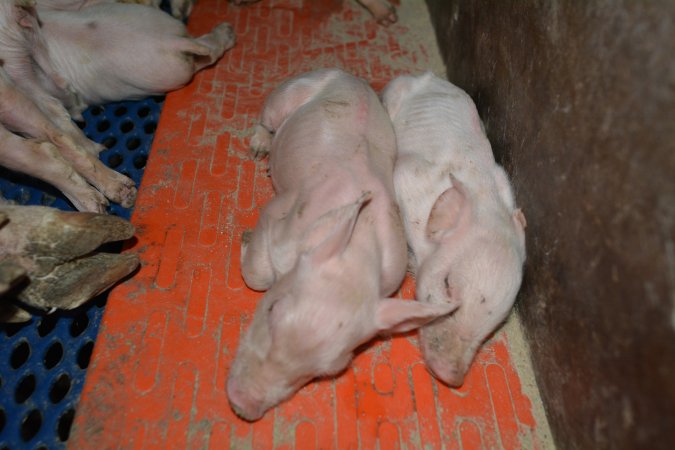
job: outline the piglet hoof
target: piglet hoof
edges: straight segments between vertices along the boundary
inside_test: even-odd
[[[233,28],[228,22],[223,22],[215,27],[211,32],[224,46],[223,51],[225,51],[231,48],[235,45],[236,41],[236,36]]]
[[[117,203],[126,208],[133,206],[136,198],[137,192],[134,181],[128,177],[120,173],[113,170],[107,170],[105,175],[107,175],[98,187],[106,197],[116,203]]]
[[[252,156],[256,159],[261,159],[265,157],[269,152],[270,146],[271,148],[272,135],[266,128],[261,125],[257,125],[254,134],[251,139],[250,146]]]
[[[125,208],[129,208],[133,206],[135,202],[137,191],[135,184],[131,179],[125,177],[124,181],[118,185],[113,197],[111,197],[112,200],[118,203]]]

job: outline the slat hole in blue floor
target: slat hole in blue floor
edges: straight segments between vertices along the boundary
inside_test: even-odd
[[[141,143],[140,139],[136,137],[133,137],[128,140],[127,139],[126,146],[127,150],[132,151],[136,150],[140,145]]]
[[[94,345],[94,341],[89,341],[82,346],[79,350],[77,354],[77,362],[78,366],[82,369],[86,369],[88,367],[93,349]]]
[[[48,315],[50,316],[45,316],[40,319],[40,322],[37,328],[38,333],[40,337],[44,337],[53,331],[56,325],[58,320],[58,316],[52,315]]]
[[[84,315],[74,318],[69,328],[70,334],[73,337],[77,337],[81,335],[86,329],[89,324],[89,319]]]
[[[30,441],[39,432],[42,425],[43,418],[41,412],[37,409],[33,409],[25,416],[22,422],[20,431],[20,435],[23,441],[26,442]]]
[[[125,134],[131,132],[134,128],[134,123],[130,121],[124,121],[120,126],[120,131]]]
[[[75,409],[69,409],[59,418],[57,431],[58,433],[59,439],[63,442],[67,441],[73,421],[75,413]]]
[[[57,366],[61,361],[63,357],[64,353],[63,346],[60,341],[55,341],[48,349],[45,355],[43,363],[46,369],[50,370]]]
[[[10,363],[12,368],[16,370],[20,368],[27,361],[30,356],[31,352],[30,346],[26,340],[21,340],[18,345],[15,346],[11,354]]]
[[[111,125],[109,121],[107,120],[101,120],[97,125],[97,131],[102,132],[103,132],[107,131],[110,127]]]
[[[49,392],[49,398],[52,403],[56,404],[62,401],[66,396],[70,390],[71,386],[71,377],[66,373],[62,373],[56,380],[52,386]]]
[[[24,403],[32,395],[35,390],[36,386],[36,380],[34,375],[30,374],[21,379],[15,390],[15,401],[20,404]]]
[[[123,160],[122,156],[116,153],[114,153],[108,157],[108,163],[109,167],[114,168],[119,167],[121,163],[122,165]]]

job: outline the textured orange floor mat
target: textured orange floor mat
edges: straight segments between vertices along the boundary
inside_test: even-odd
[[[188,25],[196,35],[225,20],[234,25],[239,43],[213,68],[199,74],[189,86],[168,96],[164,107],[132,221],[137,227],[137,240],[130,250],[139,253],[143,264],[139,274],[114,290],[109,300],[69,444],[70,448],[255,448],[298,449],[497,448],[514,449],[540,447],[532,406],[511,363],[506,338],[501,332],[481,351],[462,389],[450,389],[434,381],[426,371],[416,345],[416,334],[375,341],[356,357],[351,368],[337,379],[312,383],[253,425],[236,418],[229,408],[225,389],[226,377],[241,334],[249,322],[260,294],[246,288],[239,272],[240,239],[243,230],[254,226],[260,208],[274,193],[266,173],[266,161],[252,162],[247,153],[248,132],[254,125],[266,93],[288,76],[322,67],[339,66],[369,80],[378,91],[397,73],[426,71],[430,56],[427,48],[415,40],[415,30],[400,23],[386,29],[379,26],[353,1],[264,0],[251,6],[236,7],[225,0],[199,0]],[[407,279],[401,295],[412,297],[413,282]]]

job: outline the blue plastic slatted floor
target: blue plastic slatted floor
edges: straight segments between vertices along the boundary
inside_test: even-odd
[[[104,294],[74,311],[35,318],[24,324],[0,324],[0,449],[41,449],[64,448],[67,441],[108,294]],[[124,102],[89,108],[84,114],[85,122],[82,126],[86,135],[95,141],[104,144],[106,148],[100,155],[101,160],[110,167],[132,178],[139,187],[164,98],[156,97],[136,102]],[[21,204],[45,205],[65,210],[73,210],[72,205],[54,188],[40,181],[0,168],[0,192],[5,198]],[[132,211],[112,203],[108,212],[128,219]]]

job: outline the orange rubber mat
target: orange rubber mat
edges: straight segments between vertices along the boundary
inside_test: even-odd
[[[69,443],[70,448],[346,449],[453,448],[517,449],[541,447],[530,399],[524,394],[509,354],[507,338],[500,332],[482,349],[461,390],[451,389],[437,382],[427,373],[416,344],[417,333],[373,342],[357,355],[349,369],[336,379],[311,383],[253,425],[235,417],[228,404],[225,387],[228,370],[236,352],[239,337],[249,322],[260,294],[246,288],[239,271],[241,232],[255,225],[259,209],[273,194],[264,161],[255,162],[248,156],[247,143],[266,94],[288,76],[322,67],[338,66],[369,80],[377,91],[398,73],[426,71],[432,57],[426,45],[415,40],[415,30],[400,22],[388,28],[381,27],[354,1],[265,0],[240,8],[224,0],[199,0],[188,24],[192,34],[202,34],[223,20],[234,24],[238,44],[214,67],[198,74],[189,86],[167,96],[132,220],[138,230],[130,250],[141,255],[141,271],[111,292]],[[413,282],[406,280],[401,296],[412,298]]]

